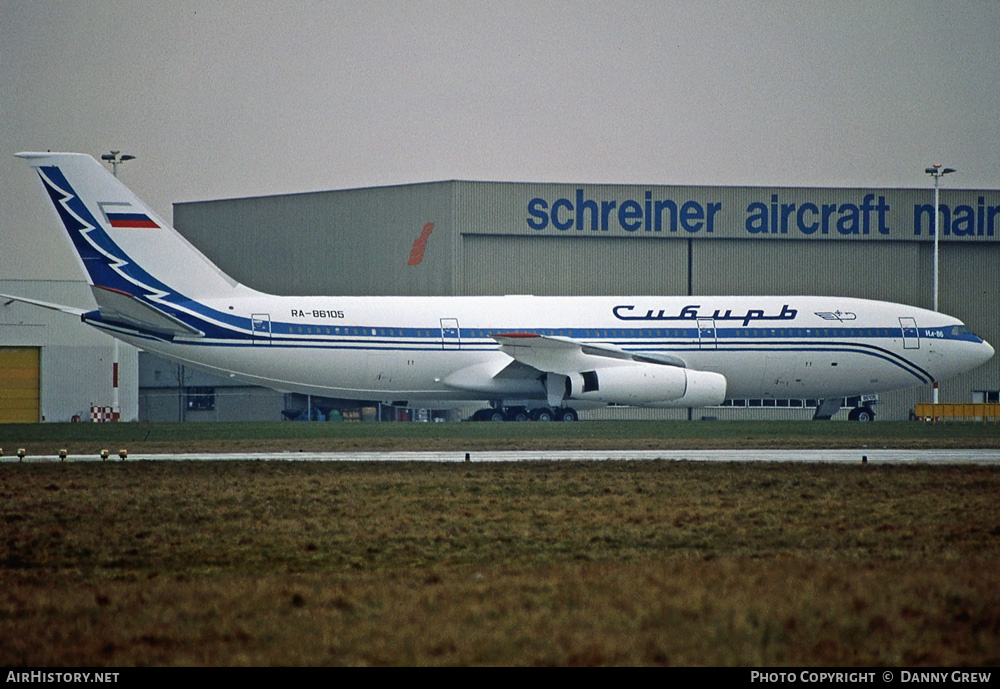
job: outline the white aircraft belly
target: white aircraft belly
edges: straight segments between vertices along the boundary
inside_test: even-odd
[[[498,352],[453,351],[439,350],[410,352],[404,357],[380,357],[371,350],[268,346],[219,347],[133,340],[133,344],[160,355],[220,375],[280,390],[349,398],[366,397],[377,399],[387,396],[398,398],[468,399],[470,395],[443,384],[438,374],[449,369],[461,369],[490,359],[507,358]]]

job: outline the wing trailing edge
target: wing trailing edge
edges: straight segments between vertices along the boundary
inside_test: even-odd
[[[531,333],[505,333],[491,335],[500,345],[500,350],[520,362],[544,372],[564,374],[574,373],[600,366],[600,358],[620,361],[653,364],[686,368],[688,364],[682,359],[672,354],[651,352],[632,352],[608,343],[589,343],[566,337],[542,335]]]

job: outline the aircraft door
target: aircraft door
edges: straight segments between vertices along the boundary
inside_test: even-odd
[[[913,317],[900,317],[899,320],[902,330],[903,349],[919,349],[920,345],[919,330]]]
[[[715,319],[697,319],[699,346],[700,349],[717,349],[717,335]]]
[[[269,345],[271,342],[271,323],[269,314],[252,314],[252,340],[254,345]]]
[[[453,350],[460,349],[461,345],[459,324],[457,319],[453,318],[440,318],[442,349],[449,350]]]

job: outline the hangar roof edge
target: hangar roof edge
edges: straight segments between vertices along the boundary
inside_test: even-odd
[[[656,189],[776,190],[791,191],[825,190],[834,191],[852,191],[933,192],[933,186],[915,186],[911,187],[893,186],[831,186],[755,185],[668,184],[621,182],[573,182],[446,179],[442,180],[367,186],[349,187],[281,193],[182,201],[177,201],[172,205],[189,205],[227,201],[242,201],[346,192],[375,191],[393,189],[459,184],[482,185],[557,187],[572,188],[587,187],[606,187]],[[1000,189],[969,188],[953,186],[940,189],[942,194],[954,192],[961,193],[1000,193]]]

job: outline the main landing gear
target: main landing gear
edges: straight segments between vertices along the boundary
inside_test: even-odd
[[[851,421],[871,422],[875,420],[875,412],[872,406],[878,402],[877,396],[871,395],[855,396],[844,398],[828,398],[820,400],[813,417],[814,420],[830,420],[842,407],[851,407],[847,417]]]
[[[472,421],[539,421],[559,421],[570,422],[578,420],[578,414],[574,409],[567,407],[550,408],[544,407],[530,409],[522,406],[515,406],[507,407],[500,406],[492,408],[480,409],[471,416]]]
[[[855,421],[867,422],[874,421],[875,417],[875,412],[870,406],[865,405],[863,406],[855,407],[848,413],[848,420]]]

